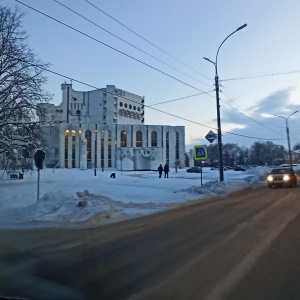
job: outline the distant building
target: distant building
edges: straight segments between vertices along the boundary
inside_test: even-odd
[[[48,144],[47,153],[47,161],[48,165],[66,168],[79,168],[83,169],[95,167],[100,168],[116,168],[120,170],[156,170],[159,164],[168,163],[170,167],[175,167],[175,162],[180,167],[184,167],[185,155],[185,126],[145,125],[144,97],[139,96],[117,88],[113,85],[109,85],[102,89],[85,92],[74,91],[71,84],[62,84],[62,103],[57,106],[50,104],[41,104],[45,109],[45,113],[39,115],[43,135]]]

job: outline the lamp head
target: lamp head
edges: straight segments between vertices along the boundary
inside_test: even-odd
[[[246,27],[248,25],[246,24],[245,24],[241,26],[236,29],[236,31],[238,31]]]
[[[214,64],[214,65],[217,64],[209,59],[209,58],[204,57],[202,58]]]

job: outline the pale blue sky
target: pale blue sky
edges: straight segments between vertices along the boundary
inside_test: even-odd
[[[300,2],[293,0],[257,0],[242,1],[218,0],[212,1],[192,0],[188,1],[170,0],[157,0],[145,1],[131,0],[89,1],[151,42],[192,68],[192,70],[141,39],[93,7],[84,0],[57,0],[78,12],[107,30],[154,56],[172,67],[168,66],[113,37],[66,9],[53,0],[22,0],[22,2],[66,23],[85,33],[194,87],[187,86],[61,25],[12,0],[2,0],[2,5],[17,6],[26,14],[23,23],[29,37],[28,43],[42,61],[51,63],[50,69],[100,88],[112,83],[119,88],[145,97],[146,105],[187,96],[214,89],[214,65],[202,59],[203,55],[214,61],[217,49],[226,36],[245,23],[247,27],[231,36],[223,45],[218,55],[218,67],[220,80],[247,76],[266,75],[285,72],[300,71],[300,18]],[[259,138],[282,139],[273,143],[287,145],[284,119],[272,117],[273,114],[285,116],[300,108],[300,72],[295,73],[221,82],[221,114],[223,137],[223,143],[236,143],[248,146],[259,140],[240,137],[225,133],[225,131]],[[217,127],[215,93],[211,92],[211,96],[205,94],[153,107],[212,128],[202,126],[146,108],[146,124],[175,125],[186,125],[186,139],[187,149],[196,144],[208,144],[204,137],[211,129]],[[57,105],[61,100],[60,84],[66,79],[48,73],[48,85],[44,88],[54,95],[53,103]],[[292,145],[299,142],[300,112],[289,119],[289,123]],[[78,91],[91,89],[73,81],[73,88]]]

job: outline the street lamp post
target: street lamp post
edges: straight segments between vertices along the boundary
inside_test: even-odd
[[[94,143],[95,141],[94,152],[95,150],[94,157],[94,176],[97,176],[97,136],[98,132],[97,127],[97,123],[95,126],[95,139]]]
[[[219,79],[218,75],[217,64],[218,54],[221,47],[228,38],[235,33],[240,30],[246,27],[247,25],[246,23],[238,28],[224,39],[223,41],[220,45],[217,51],[215,62],[214,62],[209,59],[205,57],[202,57],[206,60],[214,64],[215,68],[215,81],[216,99],[217,113],[218,139],[219,159],[219,166],[220,182],[223,182],[224,180],[223,160],[222,147],[221,123],[220,112],[220,106],[219,101],[220,103],[219,94]]]
[[[292,158],[291,153],[290,140],[289,133],[288,120],[291,116],[299,111],[300,110],[298,110],[294,112],[287,117],[280,116],[278,115],[274,115],[274,116],[285,119],[286,125],[286,131],[287,135],[288,147],[289,155],[290,165],[291,169],[293,167],[292,164]]]

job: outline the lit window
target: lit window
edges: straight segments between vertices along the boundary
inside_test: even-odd
[[[121,147],[127,147],[127,133],[124,129],[122,132],[121,130]]]

